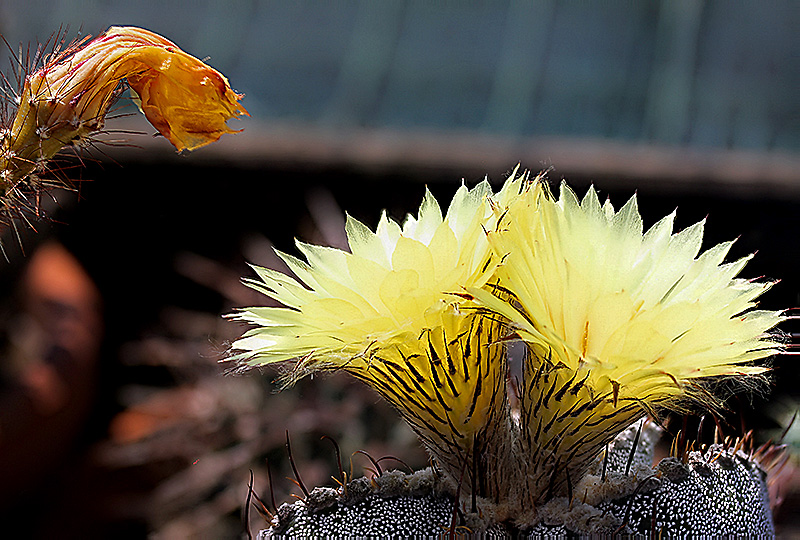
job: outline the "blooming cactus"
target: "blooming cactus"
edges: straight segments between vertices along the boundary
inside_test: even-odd
[[[521,426],[526,455],[537,465],[540,477],[532,491],[541,496],[553,482],[565,485],[567,471],[577,477],[605,444],[636,419],[658,407],[679,408],[687,397],[713,409],[719,402],[703,385],[711,378],[723,376],[744,377],[761,375],[766,369],[751,362],[776,353],[780,346],[767,332],[782,319],[781,313],[753,310],[754,300],[772,284],[736,278],[750,257],[723,264],[732,242],[721,243],[699,255],[703,231],[703,221],[673,234],[674,212],[644,232],[635,196],[616,212],[609,201],[601,205],[594,187],[588,190],[582,201],[562,182],[559,199],[552,196],[544,183],[513,179],[503,189],[515,194],[488,238],[497,257],[503,260],[496,273],[504,293],[498,296],[491,290],[473,288],[469,291],[485,306],[508,320],[512,329],[528,347],[521,399]]]
[[[253,366],[298,359],[288,379],[323,370],[346,370],[381,393],[407,420],[455,486],[490,501],[498,518],[534,523],[537,507],[582,477],[603,447],[632,422],[660,408],[680,408],[688,398],[714,409],[719,403],[704,384],[715,377],[752,378],[766,371],[752,362],[780,351],[780,344],[770,330],[783,319],[782,313],[754,310],[755,299],[771,285],[735,277],[750,257],[724,264],[730,241],[699,254],[703,222],[673,234],[673,213],[644,233],[635,197],[616,212],[609,201],[601,205],[592,187],[581,202],[565,184],[556,200],[543,179],[514,174],[495,195],[485,182],[471,190],[461,186],[444,218],[432,196],[427,192],[418,217],[409,217],[402,227],[383,216],[375,233],[349,217],[347,231],[351,252],[298,244],[308,263],[281,254],[300,281],[269,269],[256,269],[260,279],[247,282],[284,306],[247,309],[235,316],[255,326],[234,344],[239,360]],[[512,413],[507,400],[505,341],[518,339],[527,346],[518,415]]]
[[[478,313],[475,305],[458,295],[467,287],[483,287],[494,273],[493,259],[483,226],[494,220],[487,181],[472,189],[459,188],[445,216],[433,196],[427,192],[417,218],[409,216],[402,227],[383,215],[375,233],[350,216],[345,229],[352,253],[298,243],[309,263],[281,253],[282,258],[306,286],[276,271],[256,267],[260,280],[247,283],[286,306],[244,309],[237,318],[257,325],[233,346],[247,353],[239,357],[251,365],[275,363],[294,358],[300,359],[289,377],[295,378],[314,371],[343,369],[372,386],[393,404],[434,454],[451,470],[458,470],[472,455],[472,447],[508,433],[508,407],[505,391],[506,368],[501,340],[503,322]]]

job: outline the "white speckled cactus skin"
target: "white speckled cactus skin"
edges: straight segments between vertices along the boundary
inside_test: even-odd
[[[599,460],[575,488],[573,501],[557,496],[538,509],[538,524],[523,532],[509,524],[493,522],[491,506],[480,500],[480,514],[471,514],[462,502],[458,514],[458,532],[482,532],[491,537],[558,538],[605,534],[636,534],[646,538],[683,537],[690,535],[720,535],[772,537],[774,533],[764,470],[743,453],[713,445],[705,453],[690,452],[685,463],[675,458],[665,458],[655,467],[651,467],[658,428],[645,426],[631,455],[631,448],[639,423],[619,435],[610,446],[608,460]],[[317,488],[307,500],[281,506],[272,528],[260,532],[259,539],[290,537],[381,537],[440,536],[451,527],[453,516],[453,499],[436,475],[427,469],[411,476],[393,470],[371,481],[363,477],[349,483],[346,497],[341,490]]]
[[[764,471],[740,451],[735,453],[715,444],[705,452],[690,452],[686,465],[676,458],[666,458],[654,470],[660,477],[650,488],[625,499],[604,503],[600,507],[618,513],[623,510],[630,513],[629,524],[636,533],[669,536],[705,535],[774,536],[774,527],[770,508]]]

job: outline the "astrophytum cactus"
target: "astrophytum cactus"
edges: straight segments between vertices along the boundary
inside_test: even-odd
[[[608,200],[601,204],[593,187],[580,201],[565,183],[554,197],[544,178],[513,174],[496,194],[485,181],[471,190],[462,185],[445,214],[428,192],[417,217],[409,216],[402,226],[383,216],[375,232],[350,217],[346,227],[351,252],[298,243],[308,262],[280,253],[297,278],[259,267],[249,285],[281,303],[282,307],[248,308],[233,316],[254,326],[235,344],[237,362],[250,366],[292,362],[286,382],[317,371],[344,370],[371,386],[398,410],[430,452],[451,495],[458,492],[497,522],[512,522],[522,529],[540,522],[547,503],[563,496],[586,475],[605,447],[620,433],[649,414],[686,407],[692,402],[713,410],[721,407],[709,384],[723,376],[747,384],[763,376],[767,368],[754,363],[780,351],[780,341],[771,331],[783,318],[782,313],[755,309],[755,299],[772,284],[736,277],[750,258],[724,263],[731,241],[700,252],[704,222],[673,233],[673,213],[644,231],[635,196],[617,211]],[[506,342],[519,340],[526,349],[516,411],[509,406]]]

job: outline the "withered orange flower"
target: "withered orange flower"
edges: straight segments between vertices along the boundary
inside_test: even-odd
[[[51,158],[66,144],[77,142],[102,128],[110,106],[118,95],[121,81],[125,79],[140,100],[140,108],[152,125],[179,150],[193,150],[216,141],[224,134],[235,132],[226,125],[228,119],[249,114],[238,102],[243,96],[234,92],[223,75],[158,34],[136,27],[111,27],[108,31],[85,44],[79,43],[52,58],[46,65],[26,77],[13,125],[2,133],[2,151],[0,155],[0,187],[6,193]]]
[[[141,101],[141,108],[150,123],[179,150],[192,150],[214,142],[224,134],[235,132],[226,125],[227,119],[250,114],[237,102],[244,96],[234,92],[223,75],[194,57],[184,52],[165,38],[143,29],[132,27],[113,27],[103,36],[94,41],[98,53],[110,48],[105,65],[116,74],[126,77],[130,86],[138,95]],[[91,59],[93,43],[85,49]]]

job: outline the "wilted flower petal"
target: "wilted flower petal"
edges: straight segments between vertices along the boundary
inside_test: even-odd
[[[79,43],[58,54],[44,66],[26,77],[13,123],[3,136],[0,169],[2,188],[12,188],[51,158],[65,145],[77,142],[102,128],[110,106],[118,95],[119,84],[125,78],[138,96],[141,108],[148,120],[179,150],[192,150],[215,141],[223,134],[234,131],[226,126],[226,120],[248,113],[238,102],[242,96],[233,92],[224,76],[199,60],[184,52],[171,42],[155,33],[137,27],[111,27],[107,32],[85,44]]]

